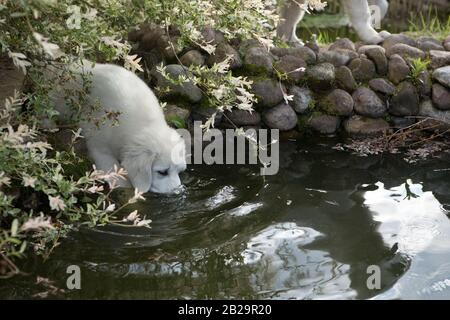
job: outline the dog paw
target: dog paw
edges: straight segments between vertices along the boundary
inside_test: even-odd
[[[292,34],[288,39],[286,42],[290,47],[300,47],[304,46],[304,44],[302,40],[298,38],[297,37],[295,34]]]
[[[303,47],[305,45],[303,41],[299,39],[294,40],[296,41],[292,41],[292,40],[288,42],[289,47],[296,48]]]
[[[368,37],[364,37],[363,40],[366,44],[373,44],[375,45],[380,43],[384,41],[384,38],[377,33],[376,33]]]
[[[379,35],[385,40],[392,35],[391,34],[391,33],[385,30],[384,30],[380,32],[379,31]]]

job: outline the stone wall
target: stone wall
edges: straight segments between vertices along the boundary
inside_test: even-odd
[[[0,110],[4,107],[5,99],[9,98],[13,96],[15,91],[19,92],[22,88],[25,76],[19,69],[15,67],[11,60],[5,55],[0,55]]]
[[[246,76],[254,81],[252,91],[259,98],[253,113],[238,110],[216,118],[216,127],[229,128],[231,120],[237,126],[274,128],[289,132],[313,131],[326,135],[346,133],[352,136],[381,134],[385,131],[408,126],[425,117],[431,117],[450,125],[450,36],[443,41],[427,37],[414,39],[402,34],[392,35],[379,45],[365,45],[361,43],[354,43],[348,39],[340,39],[327,46],[321,46],[313,42],[308,42],[302,47],[276,47],[269,52],[256,41],[226,41],[222,34],[210,29],[202,31],[207,39],[218,46],[215,54],[209,55],[198,48],[176,49],[177,57],[168,45],[168,36],[156,28],[147,27],[130,33],[130,40],[135,42],[135,50],[142,56],[151,72],[151,85],[163,87],[169,84],[154,68],[162,61],[167,65],[167,72],[176,77],[185,71],[178,61],[185,65],[211,65],[224,59],[228,54],[233,57],[232,70],[234,74]],[[170,101],[165,113],[169,122],[179,126],[197,120],[204,120],[213,112],[202,104],[202,91],[192,83],[186,83],[182,86],[172,86],[171,96],[162,96],[163,100]],[[425,70],[421,71],[414,67],[414,59],[420,59],[428,64]],[[283,98],[283,91],[293,98],[287,105]],[[176,40],[177,34],[169,35]]]

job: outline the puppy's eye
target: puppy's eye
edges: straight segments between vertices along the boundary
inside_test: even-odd
[[[168,174],[168,170],[164,170],[162,171],[158,171],[159,174],[163,176],[167,176]]]

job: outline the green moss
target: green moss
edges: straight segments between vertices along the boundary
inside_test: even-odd
[[[301,115],[303,116],[298,116],[297,127],[298,131],[302,133],[306,133],[306,132],[310,131],[309,122],[309,116]]]
[[[361,116],[361,121],[365,123],[369,122],[371,118],[363,116],[362,118]]]
[[[183,96],[174,94],[170,94],[160,99],[164,102],[178,106],[183,108],[190,109],[191,103],[184,97]]]
[[[289,44],[286,42],[277,37],[277,38],[274,39],[274,46],[277,48],[290,48]]]
[[[392,95],[392,97],[394,97],[398,95],[400,91],[401,87],[401,83],[397,85],[396,86],[394,92]]]
[[[338,115],[337,111],[335,110],[334,106],[330,100],[325,97],[326,98],[321,99],[320,103],[320,107],[319,109],[328,115]]]
[[[288,81],[289,79],[288,74],[278,69],[278,63],[274,65],[274,74],[278,80],[283,81]]]
[[[248,71],[245,67],[242,67],[232,70],[232,75],[236,77],[241,76],[253,81],[254,82],[270,79],[271,79],[271,77],[267,72],[267,70],[264,71],[264,73],[258,73],[256,74],[249,72]]]
[[[166,120],[169,124],[170,125],[178,129],[185,128],[186,128],[186,120],[176,115],[173,115],[168,117],[167,116]]]
[[[308,106],[308,110],[313,111],[316,109],[317,105],[316,100],[313,98],[312,98]]]
[[[301,87],[304,87],[309,88],[309,85],[307,76],[306,75],[304,76],[298,81],[297,85]]]
[[[311,118],[316,117],[322,116],[327,114],[322,113],[324,112],[318,111],[317,110],[311,113]]]
[[[269,73],[267,69],[261,66],[250,64],[245,64],[240,68],[235,70],[234,73],[239,76],[245,76],[249,77],[250,76],[263,77],[267,77]]]

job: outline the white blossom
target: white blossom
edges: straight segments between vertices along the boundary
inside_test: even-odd
[[[309,0],[309,7],[314,10],[320,11],[324,10],[327,5],[327,2],[322,2],[322,0]]]
[[[121,167],[116,166],[118,165],[114,165],[113,171],[109,172],[105,172],[101,170],[97,170],[95,165],[93,165],[93,171],[89,174],[89,178],[93,180],[98,180],[105,181],[116,180],[121,179],[126,180],[126,170]]]
[[[231,62],[233,58],[231,55],[227,55],[226,59],[212,66],[214,67],[211,67],[217,71],[218,73],[222,74],[227,73],[231,65]]]
[[[134,225],[138,226],[139,227],[149,227],[147,228],[151,227],[148,225],[153,221],[150,219],[145,219],[145,216],[143,220],[136,221],[138,220],[135,221]]]
[[[214,53],[216,50],[216,45],[214,45],[206,43],[202,43],[198,45],[210,55],[214,54]]]
[[[55,229],[53,225],[51,223],[51,217],[45,217],[42,213],[37,217],[31,218],[24,223],[21,227],[21,231],[28,231],[33,230],[33,231],[45,229]]]
[[[14,65],[18,68],[25,74],[27,73],[27,67],[31,66],[31,63],[28,61],[26,56],[22,53],[8,51],[8,55],[12,60]]]
[[[11,179],[9,177],[5,176],[5,173],[4,172],[0,172],[0,188],[3,185],[9,186],[10,184]]]
[[[124,67],[129,70],[133,72],[134,72],[137,70],[141,72],[145,71],[142,68],[139,63],[141,61],[142,57],[138,57],[136,53],[135,55],[127,55],[125,58],[125,60]]]
[[[134,196],[128,200],[128,203],[131,204],[135,203],[139,200],[144,200],[146,199],[142,196],[143,194],[143,192],[139,192],[137,188],[134,191]]]
[[[209,128],[214,128],[215,122],[215,118],[217,114],[217,112],[216,112],[212,114],[209,119],[206,120],[204,124],[200,125],[200,129],[201,128],[206,131],[208,131],[211,129]]]
[[[222,84],[222,85],[218,86],[220,87],[211,91],[212,95],[219,100],[221,100],[225,95],[227,91],[227,90],[226,86]]]
[[[76,5],[70,5],[67,9],[66,13],[71,14],[67,20],[66,19],[66,24],[69,29],[81,29],[81,22],[82,16],[80,7]]]
[[[104,187],[100,185],[101,186],[94,185],[90,187],[86,190],[86,191],[93,194],[102,192],[103,190],[104,192]]]
[[[53,59],[57,59],[65,55],[57,44],[52,43],[48,41],[48,38],[46,38],[40,34],[34,31],[33,35],[36,40],[41,46],[43,50],[49,57]]]
[[[82,129],[83,128],[78,128],[77,131],[72,131],[74,130],[70,131],[73,133],[72,139],[72,143],[73,143],[77,140],[85,137],[81,135]]]
[[[123,219],[124,222],[128,221],[130,222],[134,222],[137,218],[138,220],[139,215],[138,214],[138,210],[136,210],[132,211],[125,219]]]
[[[110,203],[104,210],[106,211],[104,212],[113,212],[115,210],[116,206],[114,203]]]
[[[49,201],[50,208],[53,210],[58,211],[64,211],[66,208],[66,206],[64,202],[59,196],[55,197],[49,195],[48,197]]]
[[[84,18],[89,21],[94,21],[96,19],[98,11],[95,9],[89,8],[83,16],[83,18]]]
[[[35,184],[37,180],[37,178],[28,176],[24,176],[22,177],[23,181],[23,185],[26,187],[30,187],[35,188]]]

